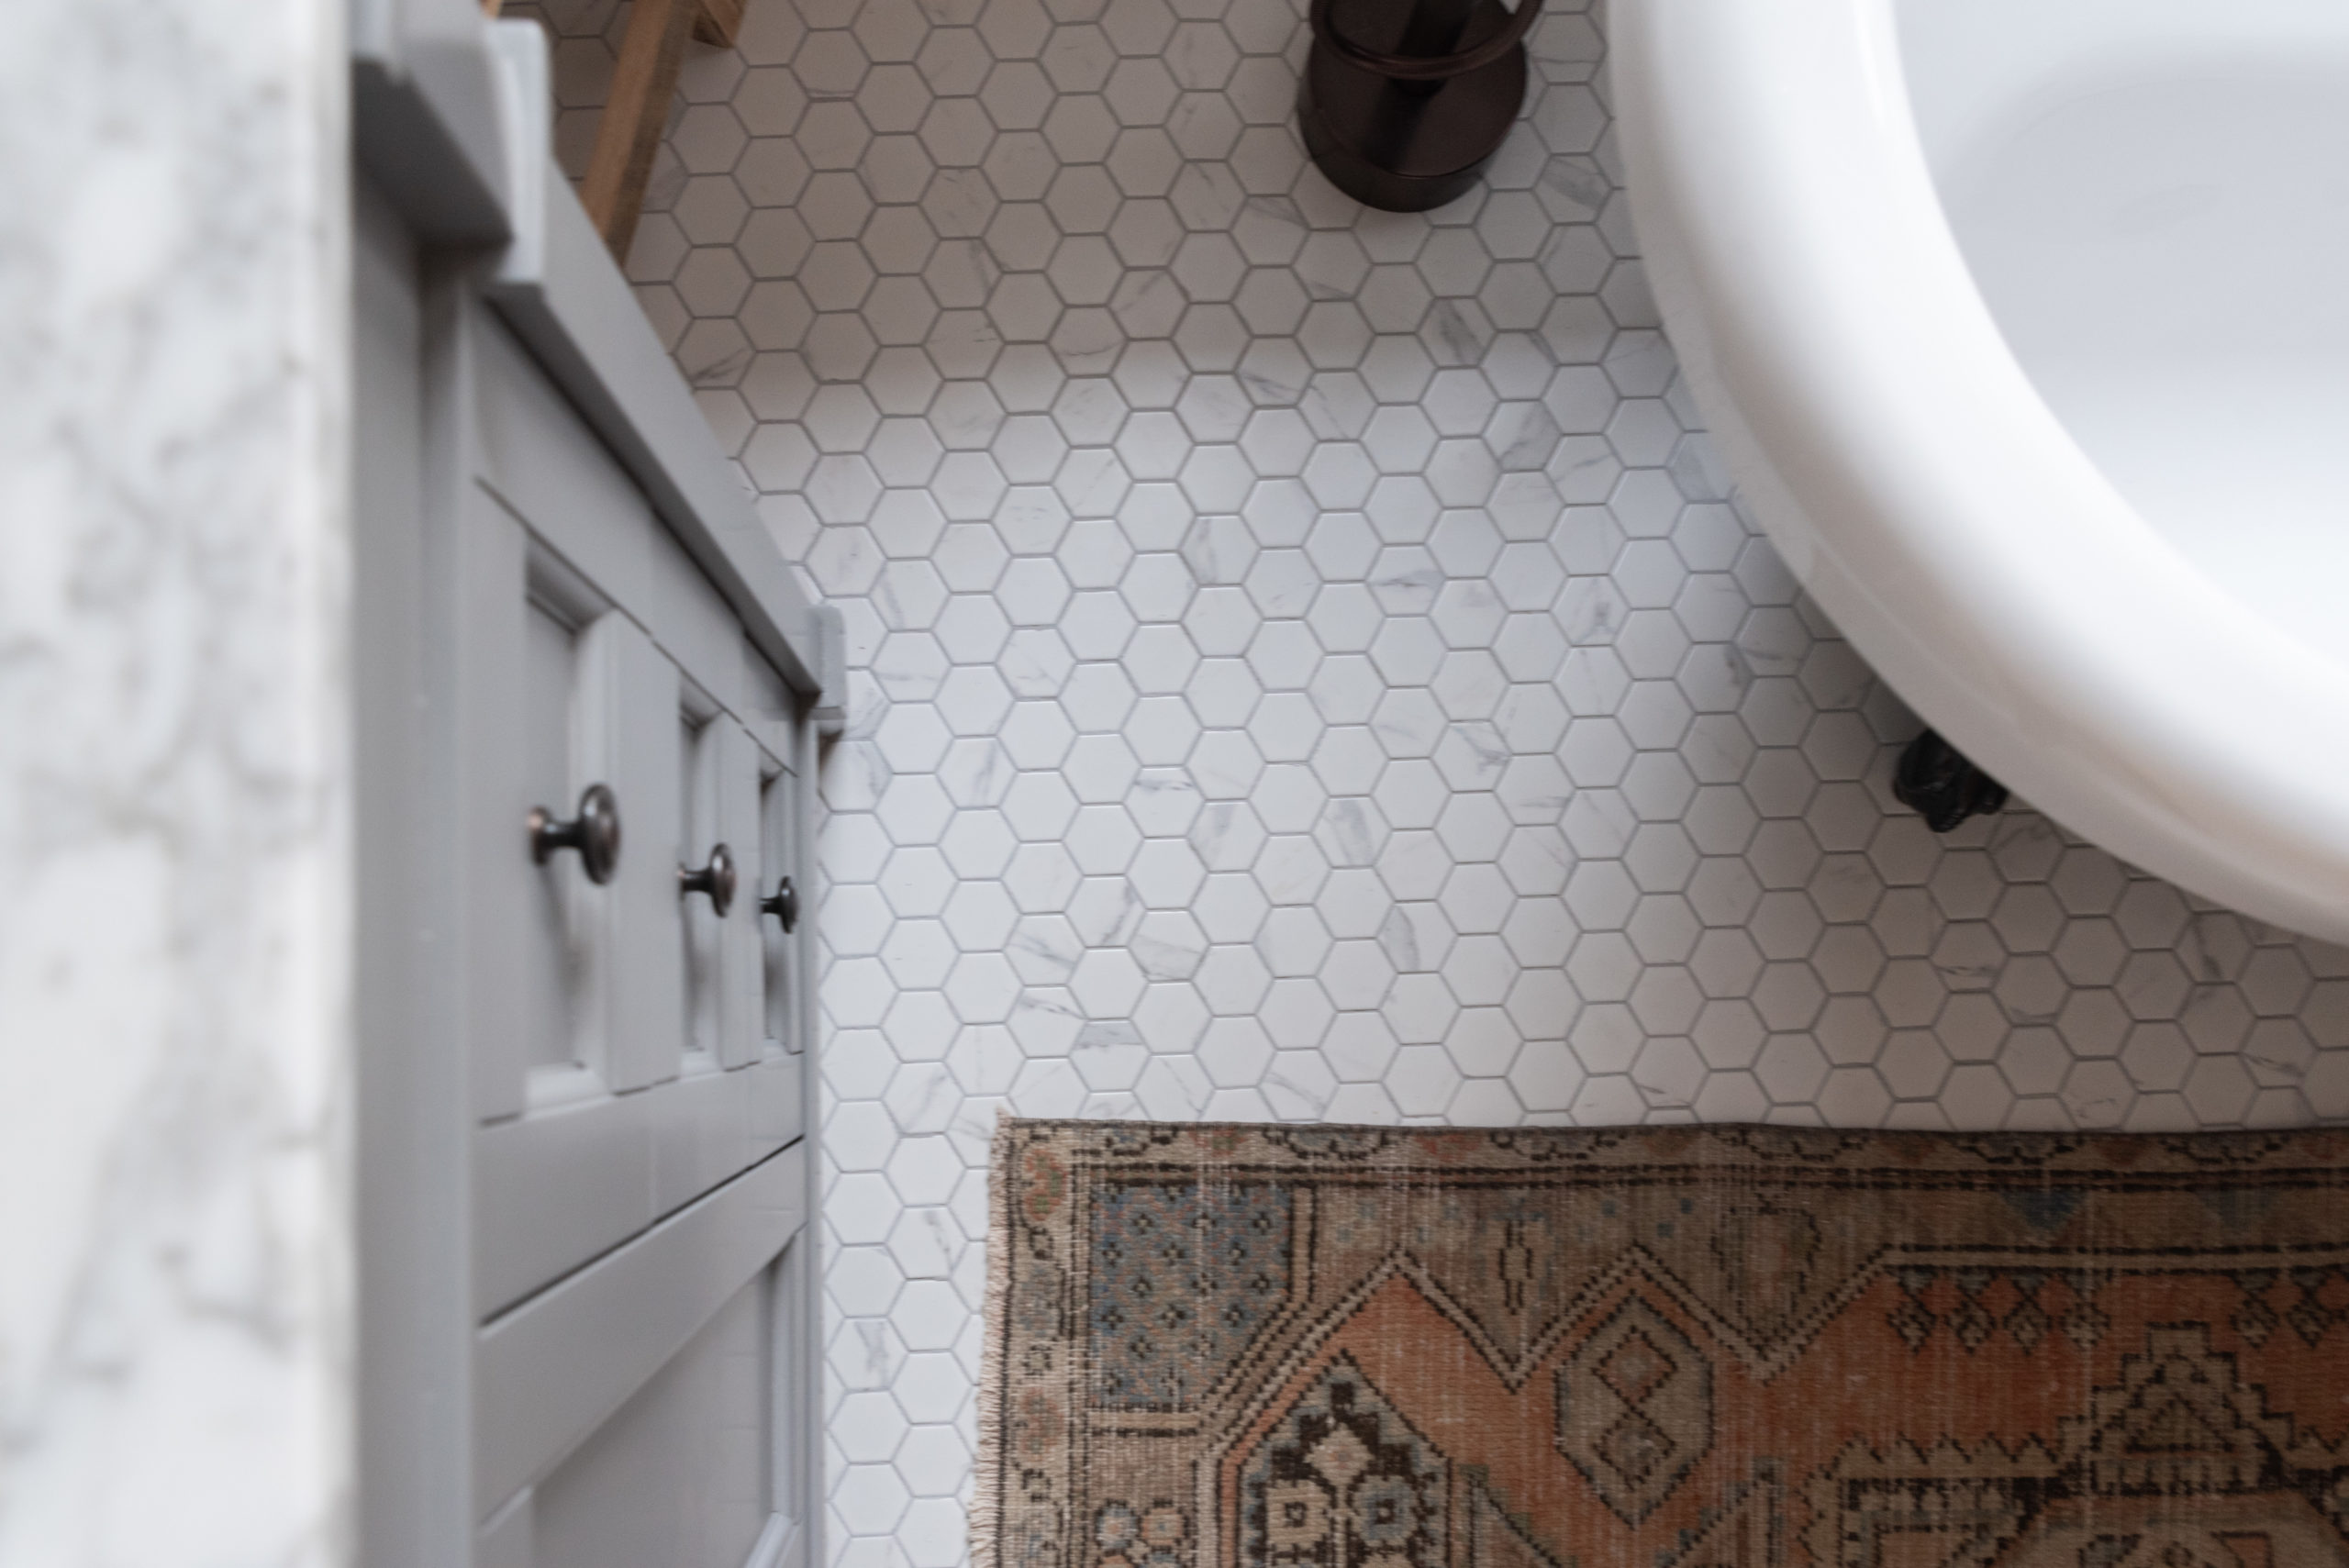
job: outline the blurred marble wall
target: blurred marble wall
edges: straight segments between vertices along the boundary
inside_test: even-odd
[[[349,1327],[346,1093],[349,941],[344,284],[347,219],[342,6],[313,0],[91,0],[11,8],[0,65],[0,1564],[302,1564],[346,1561]]]

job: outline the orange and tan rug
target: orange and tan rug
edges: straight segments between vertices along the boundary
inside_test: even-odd
[[[2333,1132],[2163,1137],[1859,1134],[1764,1129],[1434,1130],[1005,1121],[995,1148],[987,1342],[974,1553],[978,1568],[2297,1568],[2349,1563],[2349,1138]]]

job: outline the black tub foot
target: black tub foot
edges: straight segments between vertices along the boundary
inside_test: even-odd
[[[1927,729],[1916,737],[1902,752],[1894,778],[1893,793],[1899,801],[1919,812],[1932,831],[1944,834],[1973,816],[1996,812],[2004,806],[2009,797],[2007,789],[1970,762],[1933,730]]]

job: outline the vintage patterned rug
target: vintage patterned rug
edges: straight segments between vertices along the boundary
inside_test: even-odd
[[[2154,1138],[1849,1134],[1756,1129],[1479,1131],[1005,1121],[996,1139],[979,1496],[972,1518],[977,1568],[2310,1568],[2349,1561],[2349,1138],[2332,1132]]]

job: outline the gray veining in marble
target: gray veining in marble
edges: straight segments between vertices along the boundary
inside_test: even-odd
[[[315,0],[87,0],[11,8],[0,67],[0,1564],[300,1564],[344,1562],[349,1472],[348,933],[344,252],[348,233],[341,6]]]

